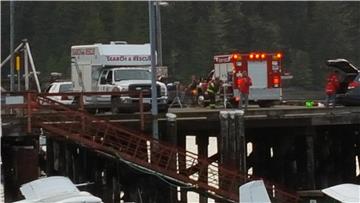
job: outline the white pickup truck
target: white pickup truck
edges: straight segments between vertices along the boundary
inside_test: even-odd
[[[95,92],[135,91],[147,90],[151,93],[151,69],[150,44],[128,44],[125,42],[110,42],[110,44],[100,44],[71,46],[71,56],[74,60],[72,64],[72,81],[74,84],[74,91]],[[126,94],[128,95],[114,96],[107,95],[95,97],[86,97],[87,103],[111,103],[111,108],[113,112],[126,111],[131,109],[138,108],[139,98],[138,94]],[[157,81],[157,99],[159,111],[167,111],[168,106],[167,102],[168,98],[166,84]],[[143,103],[145,104],[145,109],[151,107],[151,94],[145,94],[144,95]]]
[[[151,75],[150,68],[146,67],[120,67],[116,68],[109,68],[103,69],[100,75],[100,79],[98,81],[98,92],[106,92],[137,91],[145,90],[143,96],[143,103],[149,107],[151,103]],[[126,94],[128,95],[116,96],[112,96],[111,101],[112,111],[117,113],[120,109],[123,111],[130,108],[139,103],[139,99],[138,94]],[[156,82],[157,90],[158,105],[159,111],[166,111],[168,107],[167,102],[167,89],[165,84],[160,82]],[[110,100],[109,96],[103,96],[102,100]]]

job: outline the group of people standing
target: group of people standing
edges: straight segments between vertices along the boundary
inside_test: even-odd
[[[248,101],[249,89],[252,84],[252,80],[251,79],[248,75],[246,71],[242,71],[239,80],[238,84],[238,88],[240,92],[239,108],[245,108],[245,110],[248,106]],[[208,95],[210,102],[209,107],[211,108],[215,108],[216,100],[216,94],[218,94],[221,90],[223,83],[219,78],[220,77],[215,77],[205,85],[207,86],[205,87],[201,84],[205,84],[202,80],[200,83],[201,88],[204,92],[204,93]],[[195,89],[197,85],[195,76],[192,76],[192,81],[189,87],[191,90]]]
[[[213,78],[212,80],[208,82],[202,79],[198,80],[193,74],[192,80],[188,87],[192,91],[196,90],[198,94],[200,93],[204,93],[208,95],[210,101],[209,108],[215,108],[216,100],[216,96],[221,90],[223,83],[218,77]],[[339,71],[335,70],[328,75],[327,80],[325,87],[326,99],[326,107],[334,107],[335,105],[336,94],[340,87]],[[238,107],[241,109],[247,109],[249,102],[249,90],[252,85],[252,79],[248,76],[247,71],[243,71],[240,73],[240,77],[237,83],[240,92],[239,105]],[[193,97],[193,104],[196,103],[195,99],[197,98]]]

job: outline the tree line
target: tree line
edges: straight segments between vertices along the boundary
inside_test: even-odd
[[[324,64],[325,60],[335,58],[345,58],[360,68],[360,2],[225,2],[195,2],[168,2],[169,6],[161,7],[163,52],[163,61],[169,68],[169,73],[174,80],[189,81],[191,75],[205,76],[212,68],[213,55],[238,51],[242,52],[259,51],[271,52],[280,51],[284,53],[284,68],[294,76],[289,85],[307,88],[323,88],[325,76],[329,71]],[[42,77],[53,71],[61,72],[70,78],[70,46],[75,45],[98,43],[106,43],[110,41],[121,40],[131,43],[145,43],[149,42],[148,2],[127,2],[123,1],[109,2],[39,2],[15,1],[15,44],[20,43],[21,39],[25,38],[29,40],[37,67],[41,72]],[[9,53],[9,2],[1,1],[1,47],[3,60]],[[8,74],[9,67],[4,67],[2,71],[4,77]]]

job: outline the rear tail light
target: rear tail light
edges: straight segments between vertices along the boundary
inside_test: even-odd
[[[351,89],[353,89],[360,86],[360,82],[356,81],[353,81],[349,83],[348,87],[349,91]]]
[[[280,83],[280,77],[277,75],[276,74],[273,78],[273,86],[275,87],[279,87]]]

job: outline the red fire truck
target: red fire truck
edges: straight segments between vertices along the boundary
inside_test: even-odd
[[[230,86],[230,93],[232,96],[232,101],[236,103],[240,100],[239,83],[240,75],[242,71],[247,71],[249,76],[252,80],[252,86],[250,87],[249,100],[258,103],[260,107],[265,107],[273,105],[274,101],[279,101],[282,97],[281,78],[283,53],[277,53],[250,52],[252,53],[236,53],[225,55],[220,55],[214,56],[214,77],[218,77],[226,84]]]

